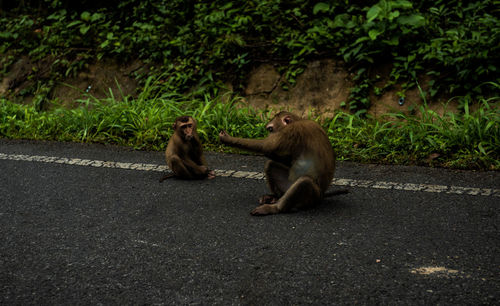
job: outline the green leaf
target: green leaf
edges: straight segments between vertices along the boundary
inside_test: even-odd
[[[346,27],[346,25],[350,20],[350,16],[347,14],[340,14],[334,17],[333,27]]]
[[[388,40],[383,40],[384,43],[391,46],[395,46],[399,45],[399,38],[398,36],[394,36],[392,37]]]
[[[425,19],[422,15],[418,14],[411,14],[413,15],[406,16],[402,16],[397,19],[398,23],[404,25],[408,25],[414,27],[420,27],[424,25],[425,25]]]
[[[76,25],[78,25],[82,23],[80,20],[75,20],[77,21],[74,21],[68,24],[67,27],[72,27]]]
[[[104,48],[108,46],[109,44],[109,40],[108,40],[104,41],[104,42],[100,44],[100,48]]]
[[[367,22],[370,22],[376,19],[382,11],[382,8],[377,5],[373,5],[368,11],[366,16],[367,20]]]
[[[313,9],[313,14],[318,14],[320,12],[328,12],[330,8],[329,4],[323,3],[324,2],[320,2],[316,4]]]
[[[232,2],[228,2],[228,3],[220,8],[221,11],[231,8],[233,5],[233,3]]]
[[[369,31],[368,34],[371,40],[373,40],[377,39],[377,37],[385,31],[377,29],[373,29]]]
[[[388,17],[389,21],[391,21],[400,16],[400,12],[396,10],[397,11],[390,12]]]
[[[104,16],[104,14],[100,13],[94,13],[93,15],[92,13],[91,20],[89,21],[94,22],[98,20],[103,18]]]
[[[363,36],[359,38],[352,44],[355,45],[356,45],[360,43],[368,40],[369,38],[365,36]]]
[[[481,143],[479,143],[478,146],[478,148],[482,154],[487,155],[487,154]]]
[[[85,11],[81,13],[81,19],[87,22],[90,21],[91,17],[90,13],[87,11]]]
[[[404,9],[408,9],[412,8],[412,3],[408,1],[404,0],[400,0],[396,1],[390,1],[391,5],[392,8],[395,9],[400,8]]]
[[[80,33],[84,35],[87,33],[90,28],[90,26],[81,26],[80,29]]]

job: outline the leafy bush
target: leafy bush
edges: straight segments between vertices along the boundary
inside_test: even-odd
[[[387,87],[400,82],[406,88],[417,85],[417,76],[426,73],[433,77],[428,94],[472,94],[476,99],[485,96],[484,88],[478,85],[488,81],[498,82],[499,74],[496,68],[500,52],[498,8],[492,0],[478,0],[471,2],[434,0],[417,2],[402,0],[313,2],[293,0],[284,2],[276,0],[246,1],[237,0],[229,1],[131,0],[105,2],[95,5],[88,1],[37,0],[23,2],[36,8],[42,3],[45,9],[37,11],[37,15],[31,14],[32,7],[19,7],[16,16],[3,14],[0,22],[6,25],[0,32],[2,53],[16,54],[28,53],[35,59],[52,54],[64,68],[55,69],[56,73],[68,75],[83,67],[82,63],[105,57],[115,57],[125,60],[138,57],[151,64],[153,74],[165,73],[168,77],[164,85],[172,91],[182,93],[194,87],[200,88],[218,86],[217,80],[231,81],[238,89],[249,69],[262,62],[276,63],[292,85],[309,59],[315,57],[340,57],[352,66],[358,76],[358,87],[354,88],[351,97],[351,109],[362,109],[370,106],[368,96],[372,86],[371,73],[378,63],[392,63],[393,67]]]

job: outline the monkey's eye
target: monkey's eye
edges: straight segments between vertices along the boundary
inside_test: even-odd
[[[273,133],[273,127],[272,126],[268,126],[267,128],[266,126],[267,131],[271,133],[272,131]]]

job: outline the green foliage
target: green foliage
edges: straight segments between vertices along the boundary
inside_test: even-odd
[[[420,44],[417,51],[424,61],[436,65],[444,66],[441,70],[430,71],[435,75],[441,76],[447,81],[442,84],[450,84],[449,93],[461,90],[466,91],[478,90],[480,82],[489,78],[494,81],[498,80],[498,65],[500,46],[500,29],[498,15],[499,11],[498,2],[494,6],[495,1],[481,1],[469,3],[458,1],[454,7],[450,7],[446,1],[438,1],[435,6],[429,9],[429,24],[428,31],[433,34],[427,44]]]
[[[64,0],[33,0],[20,2],[18,11],[0,13],[0,75],[5,74],[20,55],[28,55],[34,61],[46,60],[51,63],[49,75],[32,77],[32,87],[23,89],[21,95],[33,95],[33,105],[18,105],[0,98],[0,137],[6,137],[116,143],[140,148],[163,149],[171,132],[170,127],[176,116],[187,114],[199,119],[199,132],[204,142],[213,148],[217,147],[217,134],[221,128],[241,137],[263,137],[268,114],[242,107],[236,97],[223,103],[218,90],[222,81],[231,81],[237,91],[248,71],[262,62],[275,63],[286,78],[285,89],[294,83],[310,59],[322,57],[341,58],[352,68],[356,83],[345,106],[351,113],[340,113],[323,123],[341,159],[409,164],[443,165],[458,168],[500,169],[500,117],[497,98],[487,98],[497,95],[499,87],[500,28],[498,2],[491,0],[459,1],[429,0],[330,1],[318,2],[293,0],[227,1],[143,0],[104,1],[98,5]],[[82,106],[71,110],[55,106],[50,111],[42,111],[55,81],[74,75],[92,61],[110,57],[125,61],[139,58],[151,69],[141,77],[143,88],[137,99],[111,93],[107,99],[98,100],[90,96],[80,102]],[[389,114],[384,121],[377,121],[366,114],[372,92],[378,95],[394,84],[402,85],[402,97],[406,89],[416,85],[424,99],[441,94],[456,95],[462,112],[458,114],[450,113],[440,116],[425,106],[417,110],[417,115]],[[392,63],[388,84],[375,88],[380,63]],[[431,77],[425,93],[419,81],[425,73]],[[33,11],[42,3],[43,10]]]
[[[498,102],[498,98],[489,101],[483,100],[476,111],[471,111],[466,102],[464,114],[457,114],[449,112],[442,116],[424,106],[420,107],[420,115],[388,114],[383,121],[371,119],[361,120],[359,116],[339,112],[331,121],[325,121],[324,126],[328,131],[329,136],[341,159],[369,162],[383,162],[401,164],[437,165],[465,169],[500,169],[500,109],[493,104]]]
[[[113,143],[143,149],[163,150],[172,132],[171,126],[177,116],[190,114],[198,120],[198,131],[203,142],[211,149],[219,149],[218,132],[223,129],[236,136],[254,138],[266,136],[265,124],[269,119],[269,113],[242,107],[237,98],[223,103],[220,98],[213,98],[208,95],[198,98],[169,93],[158,88],[160,84],[154,79],[149,79],[146,89],[138,98],[123,97],[117,98],[111,91],[107,99],[98,100],[90,96],[81,102],[81,107],[72,110],[59,107],[49,111],[39,111],[33,106],[16,104],[0,98],[0,137],[68,141]],[[500,109],[493,104],[499,102],[497,98],[489,101],[484,99],[474,112],[465,101],[463,114],[447,113],[441,116],[424,106],[419,109],[420,115],[390,114],[382,121],[356,114],[339,112],[331,119],[320,120],[338,154],[338,159],[365,162],[378,162],[443,166],[465,169],[500,169]]]
[[[177,116],[190,115],[198,120],[198,131],[203,142],[210,143],[216,143],[218,133],[222,128],[242,137],[262,137],[265,132],[265,114],[248,108],[240,107],[238,98],[222,104],[219,99],[213,99],[208,96],[201,98],[192,98],[168,92],[163,89],[158,79],[148,78],[146,88],[138,97],[133,99],[127,96],[115,97],[114,93],[110,91],[108,98],[101,100],[89,95],[87,99],[79,101],[81,106],[74,109],[68,109],[56,106],[52,111],[41,111],[34,106],[17,104],[4,100],[0,100],[0,137],[86,142],[101,142],[132,146],[138,149],[144,148],[160,150],[165,148],[166,143],[172,132],[171,127]]]
[[[131,0],[104,2],[98,7],[66,1],[39,0],[32,3],[45,3],[46,8],[35,16],[28,7],[26,14],[1,15],[0,51],[14,55],[28,53],[34,60],[52,55],[56,61],[53,73],[60,78],[74,73],[96,58],[115,57],[121,60],[140,58],[152,67],[150,74],[166,74],[164,85],[172,91],[181,93],[194,88],[218,87],[217,81],[232,81],[236,88],[243,83],[246,73],[255,65],[262,62],[271,62],[279,65],[289,84],[293,85],[309,59],[315,57],[341,57],[350,65],[366,71],[352,92],[349,109],[362,109],[369,106],[368,93],[372,88],[373,80],[368,80],[379,63],[393,63],[389,84],[402,83],[404,88],[415,86],[417,76],[426,73],[433,77],[428,95],[435,95],[439,93],[464,95],[472,92],[476,99],[487,95],[478,86],[485,82],[498,82],[497,64],[500,51],[499,7],[491,0],[478,0],[470,2],[437,0],[419,2],[403,0],[313,2],[293,0],[284,2],[276,0],[240,1]],[[3,65],[3,72],[10,65],[10,61]]]

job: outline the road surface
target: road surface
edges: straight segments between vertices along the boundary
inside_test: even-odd
[[[366,165],[339,162],[333,188],[348,188],[350,193],[326,199],[319,207],[305,211],[262,217],[252,217],[249,213],[257,204],[258,196],[267,192],[261,172],[265,161],[263,157],[208,153],[209,164],[218,174],[214,180],[188,181],[173,179],[158,183],[165,170],[163,153],[137,151],[113,146],[0,140],[0,305],[118,304],[273,305],[304,304],[497,304],[500,297],[500,234],[499,229],[500,195],[500,172],[459,171],[416,167]]]

